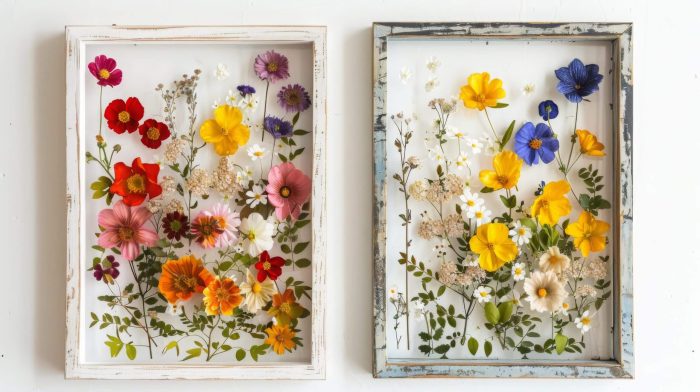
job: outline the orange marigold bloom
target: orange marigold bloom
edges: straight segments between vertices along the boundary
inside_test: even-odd
[[[240,288],[229,278],[221,279],[217,278],[210,282],[203,292],[205,296],[204,301],[206,313],[210,315],[216,315],[221,314],[229,316],[233,314],[233,310],[239,306],[244,299],[240,294]]]
[[[168,260],[162,267],[162,272],[158,287],[160,292],[167,299],[169,303],[174,304],[179,300],[185,301],[191,298],[194,293],[201,293],[213,278],[210,272],[204,268],[201,260],[191,255],[186,255],[176,260]]]
[[[578,137],[578,141],[580,145],[580,149],[581,153],[586,155],[593,156],[605,156],[605,153],[603,151],[604,145],[598,141],[597,136],[587,130],[576,130],[576,134]]]
[[[272,305],[268,312],[268,314],[276,318],[277,322],[284,325],[290,324],[294,320],[300,317],[304,313],[304,308],[297,303],[294,293],[292,289],[288,289],[282,294],[278,293],[272,296]]]
[[[296,347],[296,343],[294,342],[295,332],[287,325],[273,325],[265,330],[268,337],[265,341],[265,343],[269,344],[278,355],[282,355],[284,353],[285,349],[291,351]]]

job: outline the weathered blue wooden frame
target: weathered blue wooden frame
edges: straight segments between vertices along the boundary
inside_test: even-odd
[[[493,377],[592,378],[634,378],[633,346],[632,211],[632,23],[375,23],[373,30],[373,94],[374,198],[373,221],[374,255],[374,303],[373,374],[379,378],[404,377]],[[615,167],[613,213],[617,218],[613,223],[613,235],[610,241],[613,251],[613,359],[600,361],[486,360],[449,360],[418,358],[412,359],[388,358],[386,348],[386,205],[386,135],[387,69],[388,41],[401,39],[555,40],[570,41],[609,41],[612,46],[613,84],[613,160]]]

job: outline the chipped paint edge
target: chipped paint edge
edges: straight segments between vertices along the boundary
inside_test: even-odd
[[[632,197],[632,138],[633,134],[632,23],[436,23],[378,22],[373,25],[372,47],[373,51],[373,78],[372,82],[373,100],[373,259],[374,265],[373,288],[373,373],[375,378],[426,377],[521,378],[634,378],[633,320],[632,233],[633,210]],[[387,40],[392,39],[417,39],[544,39],[609,40],[613,46],[613,60],[616,70],[613,82],[616,122],[612,124],[616,136],[614,165],[620,169],[616,172],[614,216],[620,217],[614,224],[614,235],[617,240],[614,252],[619,262],[614,265],[614,307],[613,361],[475,361],[428,359],[404,360],[388,359],[386,348],[386,295],[385,291],[386,269],[386,158]]]

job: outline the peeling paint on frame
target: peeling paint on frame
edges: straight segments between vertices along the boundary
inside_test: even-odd
[[[374,264],[373,297],[373,373],[376,378],[416,377],[553,378],[634,378],[632,267],[632,219],[633,215],[632,192],[632,89],[632,23],[390,23],[379,22],[373,26],[373,155],[374,182],[373,197],[373,260]],[[410,39],[424,39],[557,40],[603,40],[611,42],[615,67],[613,86],[614,178],[613,216],[619,217],[613,222],[614,254],[613,278],[614,282],[613,299],[613,360],[605,361],[482,360],[400,359],[388,358],[386,350],[386,270],[386,150],[387,40]]]

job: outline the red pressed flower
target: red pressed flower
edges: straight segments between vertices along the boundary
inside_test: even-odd
[[[157,121],[153,119],[147,119],[139,128],[139,134],[142,135],[141,141],[146,146],[153,149],[158,149],[161,145],[162,141],[170,137],[171,134],[166,124]]]
[[[154,198],[162,193],[162,187],[156,182],[160,167],[156,164],[142,164],[141,157],[134,158],[131,168],[122,162],[115,164],[114,169],[116,178],[110,188],[111,193],[122,196],[125,204],[131,206],[139,206],[147,197]]]
[[[162,221],[163,223],[163,230],[166,235],[168,239],[180,241],[182,237],[186,237],[190,229],[190,225],[187,216],[177,211],[166,214]]]
[[[96,56],[94,62],[88,63],[88,69],[93,76],[99,81],[96,83],[100,86],[108,86],[113,87],[119,85],[122,80],[122,71],[119,69],[115,69],[117,64],[115,60],[104,55]]]
[[[143,117],[144,113],[144,109],[138,98],[131,97],[126,100],[116,99],[109,104],[105,110],[104,116],[107,121],[108,127],[116,132],[116,133],[121,134],[127,131],[132,134],[139,127],[139,122]]]
[[[285,265],[285,260],[281,257],[271,257],[267,251],[263,251],[260,255],[259,260],[255,265],[255,268],[258,270],[257,279],[259,282],[263,282],[268,277],[272,280],[276,280],[280,276],[282,272],[282,268],[281,267]]]

